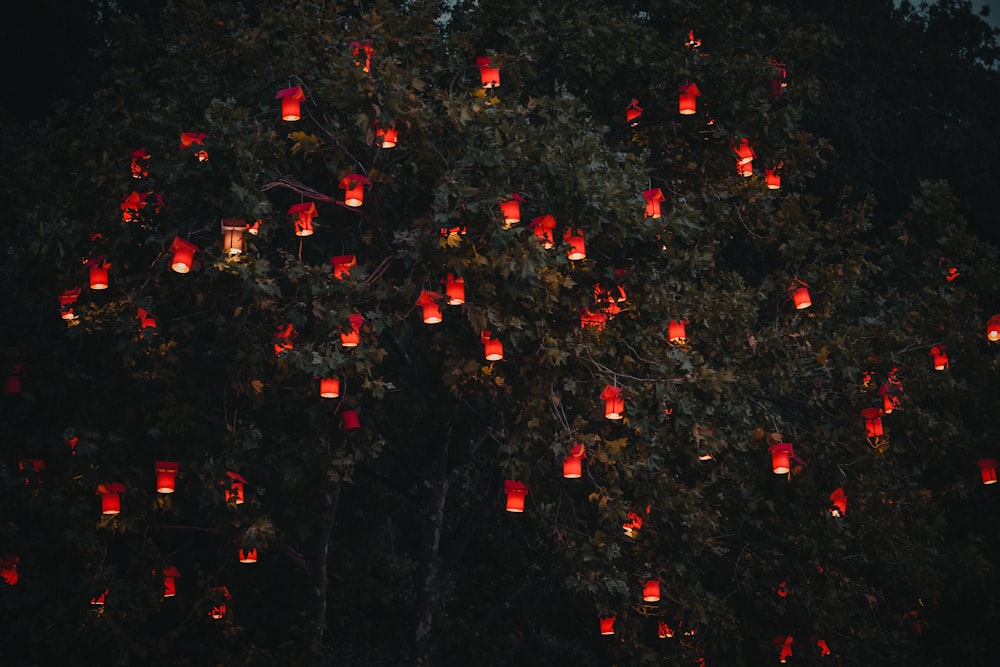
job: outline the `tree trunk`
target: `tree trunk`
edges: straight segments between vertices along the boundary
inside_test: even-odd
[[[329,546],[341,489],[341,481],[326,486],[320,517],[315,556],[312,563],[312,571],[314,602],[313,607],[313,620],[310,645],[313,653],[321,653],[323,646],[323,642],[326,625],[328,589],[328,564]]]
[[[421,556],[423,567],[423,577],[417,604],[416,630],[411,663],[414,667],[426,667],[432,664],[432,639],[433,619],[439,596],[441,581],[441,571],[440,544],[443,527],[445,502],[449,485],[448,472],[448,446],[450,439],[450,433],[444,438],[436,461],[429,480],[429,496],[423,533]]]

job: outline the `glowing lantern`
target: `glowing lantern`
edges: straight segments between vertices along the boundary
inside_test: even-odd
[[[235,472],[227,470],[226,475],[230,480],[229,487],[225,489],[225,503],[238,505],[245,503],[245,486],[247,482],[242,476]]]
[[[615,635],[614,624],[617,616],[599,617],[599,626],[601,635]]]
[[[204,140],[208,138],[206,134],[198,132],[183,132],[180,136],[180,149],[189,148],[193,146],[200,146],[204,144]],[[206,162],[209,157],[206,150],[200,149],[194,153],[199,162]]]
[[[626,123],[633,127],[638,126],[638,122],[641,117],[643,110],[642,108],[638,106],[638,99],[632,99],[626,110]]]
[[[743,138],[739,146],[732,148],[738,157],[736,163],[738,173],[745,177],[752,176],[753,172],[752,166],[752,162],[756,155],[751,147],[747,138]]]
[[[499,361],[503,359],[503,347],[501,341],[491,338],[491,332],[484,329],[481,333],[481,341],[484,346],[485,359],[489,361]]]
[[[696,113],[697,97],[701,96],[702,94],[695,83],[689,83],[681,86],[679,90],[679,113],[682,115],[692,115]]]
[[[422,290],[415,304],[422,307],[423,311],[422,315],[424,323],[429,324],[436,324],[442,322],[442,315],[437,301],[443,297],[440,293]]]
[[[347,409],[342,413],[342,426],[345,431],[354,431],[360,429],[360,423],[358,414],[355,410]]]
[[[341,342],[343,347],[357,347],[360,342],[360,328],[364,321],[363,315],[357,313],[353,313],[348,317],[352,331],[345,333],[341,332]]]
[[[131,164],[130,168],[132,177],[136,179],[144,178],[148,176],[148,166],[146,162],[151,157],[147,152],[144,146],[131,152]]]
[[[480,56],[476,58],[475,64],[480,69],[481,79],[481,84],[484,89],[488,89],[495,88],[500,86],[500,69],[499,64],[494,65],[489,56]]]
[[[568,456],[564,459],[563,468],[563,477],[569,479],[576,479],[582,477],[582,460],[586,454],[585,446],[581,443],[576,443],[571,448]]]
[[[623,524],[623,531],[625,535],[631,538],[635,538],[637,535],[643,524],[642,517],[635,513],[630,511],[627,515],[627,519]]]
[[[176,597],[176,583],[175,579],[182,576],[179,570],[174,566],[168,566],[162,570],[163,592],[163,598]]]
[[[296,217],[294,224],[295,235],[300,237],[309,236],[314,233],[313,220],[317,215],[317,211],[314,202],[304,202],[291,205],[288,210],[288,214]]]
[[[765,169],[765,183],[767,188],[774,190],[780,189],[781,181],[780,174],[777,169]]]
[[[987,337],[990,342],[995,342],[1000,340],[1000,314],[992,316],[987,324]]]
[[[342,279],[346,276],[349,276],[351,268],[357,265],[357,260],[355,255],[346,255],[342,256],[334,256],[330,258],[330,263],[333,268],[333,274],[335,279]]]
[[[569,259],[575,261],[584,259],[586,256],[585,239],[582,230],[577,229],[575,230],[567,230],[564,235],[564,240],[571,246],[567,251],[567,255]]]
[[[938,371],[942,371],[948,368],[949,364],[949,360],[945,350],[945,346],[941,345],[932,347],[929,354],[932,356],[934,369]]]
[[[753,176],[753,171],[752,162],[748,162],[743,164],[737,162],[737,170],[739,175],[748,178]]]
[[[454,276],[450,272],[442,282],[445,284],[445,293],[448,305],[461,305],[465,303],[465,283],[464,278]]]
[[[804,282],[796,280],[789,288],[793,303],[796,309],[805,309],[811,307],[811,297],[805,283]]]
[[[779,662],[783,664],[787,663],[787,658],[792,657],[792,647],[794,644],[794,640],[791,635],[785,636],[779,635],[772,640],[773,645],[777,648],[779,656]]]
[[[674,631],[666,622],[662,621],[658,621],[657,634],[658,638],[672,638],[674,635]]]
[[[519,513],[524,512],[525,498],[527,492],[527,488],[523,483],[513,480],[505,480],[504,485],[504,492],[506,495],[506,510],[510,512]]]
[[[645,217],[657,219],[661,217],[661,203],[665,198],[660,188],[644,190],[643,196],[646,201],[645,212]]]
[[[501,200],[500,205],[500,209],[503,220],[503,227],[507,230],[511,225],[520,221],[520,202],[524,200],[518,193],[512,193],[509,198]]]
[[[644,602],[658,602],[660,599],[660,582],[654,579],[650,579],[645,582],[642,596]]]
[[[623,418],[624,414],[624,401],[621,395],[621,388],[607,385],[600,396],[605,402],[605,417],[610,420],[619,420]]]
[[[357,41],[351,43],[352,53],[355,59],[354,66],[362,66],[362,62],[360,59],[361,54],[364,54],[364,63],[362,69],[363,73],[370,73],[371,59],[375,51],[370,39],[365,40]]]
[[[816,643],[817,647],[820,657],[825,657],[831,653],[827,643],[822,639],[817,639]]]
[[[602,312],[592,312],[585,308],[580,308],[580,314],[581,328],[591,327],[595,327],[599,330],[603,330],[607,320],[607,315]]]
[[[138,219],[139,213],[146,205],[147,195],[133,191],[122,200],[120,207],[122,214],[122,222],[129,222]]]
[[[19,557],[14,555],[6,555],[0,559],[0,578],[6,583],[11,586],[15,585],[19,582],[19,577],[17,569],[17,564],[19,561]]]
[[[96,606],[100,606],[105,604],[106,597],[109,591],[106,587],[104,592],[90,600],[90,604]]]
[[[301,87],[297,86],[279,90],[274,98],[281,100],[281,118],[285,121],[298,121],[301,117],[301,102],[306,99]]]
[[[790,443],[778,443],[770,446],[769,450],[771,454],[772,466],[774,474],[786,474],[790,472],[790,459],[793,454],[793,445]]]
[[[176,477],[179,470],[179,464],[175,462],[165,461],[157,461],[153,464],[156,475],[156,484],[157,492],[163,494],[169,494],[174,493],[176,484]]]
[[[320,378],[319,391],[320,397],[325,398],[337,398],[340,394],[340,384],[339,379],[335,378]]]
[[[78,287],[63,292],[59,297],[61,319],[69,321],[77,319],[77,316],[74,311],[73,306],[77,301],[82,290]]]
[[[107,515],[116,515],[120,513],[121,507],[120,495],[126,491],[124,485],[116,482],[97,485],[97,494],[101,496],[102,514]]]
[[[668,324],[668,341],[677,344],[682,344],[686,342],[686,321],[671,320]]]
[[[225,586],[211,588],[211,592],[213,599],[213,605],[209,612],[209,616],[213,619],[220,620],[224,618],[227,612],[227,607],[224,600],[231,600],[231,594]]]
[[[364,185],[370,183],[369,179],[363,175],[353,173],[342,178],[340,182],[339,187],[345,190],[345,195],[344,204],[350,207],[359,207],[363,204],[364,198]]]
[[[985,458],[977,461],[977,464],[980,470],[982,481],[984,485],[988,485],[997,483],[997,460],[994,458]]]
[[[398,134],[394,125],[386,128],[376,125],[376,143],[384,149],[389,149],[396,146],[398,138]]]
[[[251,549],[240,549],[238,555],[240,563],[248,564],[257,563],[257,548],[253,548]]]
[[[140,336],[144,339],[150,336],[155,336],[156,334],[157,325],[155,317],[145,309],[139,308],[137,311],[137,318],[140,323]]]
[[[274,347],[275,354],[279,356],[286,351],[291,351],[293,348],[293,339],[297,338],[297,333],[291,323],[284,325],[278,325],[277,330],[274,336],[276,340]]]
[[[90,288],[94,290],[103,290],[108,288],[109,284],[109,271],[111,264],[102,258],[88,261],[89,271]]]
[[[223,218],[221,222],[221,227],[223,234],[224,242],[223,246],[226,253],[230,255],[238,255],[244,250],[244,241],[243,236],[245,231],[247,231],[247,224],[245,219],[235,218]]]
[[[831,505],[830,510],[832,517],[841,517],[845,515],[847,503],[846,494],[843,488],[839,487],[829,495]]]
[[[248,226],[246,232],[254,236],[259,236],[260,230],[261,220],[257,220]]]
[[[188,241],[176,236],[169,250],[174,253],[171,263],[171,268],[178,273],[185,274],[189,272],[193,263],[193,257],[198,247]]]
[[[882,411],[878,408],[866,408],[861,411],[861,416],[864,420],[866,428],[867,437],[876,437],[884,435],[884,431],[881,419]]]
[[[554,238],[553,231],[556,225],[556,221],[553,216],[549,214],[545,214],[534,219],[530,224],[535,236],[542,240],[543,249],[549,249],[553,247],[554,243]]]

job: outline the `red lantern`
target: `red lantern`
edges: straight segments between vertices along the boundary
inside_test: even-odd
[[[801,281],[797,280],[789,286],[789,290],[795,308],[800,310],[811,307],[811,298],[806,284]]]
[[[606,617],[600,617],[599,619],[600,635],[615,635],[614,624],[616,620],[616,616],[610,616]]]
[[[513,480],[505,480],[504,485],[504,491],[506,495],[506,510],[510,512],[519,513],[524,512],[525,498],[527,492],[527,488],[523,483]]]
[[[248,548],[247,550],[239,549],[239,562],[241,563],[248,564],[257,563],[257,548]]]
[[[333,378],[321,378],[319,391],[321,398],[337,398],[340,394],[340,384],[339,379]]]
[[[349,276],[351,268],[357,265],[357,260],[355,255],[346,255],[342,256],[331,256],[330,263],[333,268],[333,275],[335,279],[342,279]]]
[[[977,461],[977,464],[980,470],[982,481],[984,485],[988,485],[997,483],[997,459],[993,458],[985,458]]]
[[[631,538],[635,538],[643,525],[643,521],[642,517],[635,513],[630,511],[627,515],[627,519],[623,524],[623,531],[625,535]]]
[[[779,662],[783,664],[787,663],[787,658],[792,656],[792,647],[794,644],[794,638],[790,635],[786,636],[780,635],[772,640],[773,645],[777,648],[779,656]]]
[[[389,149],[396,146],[398,138],[398,134],[394,125],[387,128],[383,128],[376,123],[376,143],[384,149]]]
[[[503,359],[503,347],[501,341],[491,338],[491,332],[484,329],[481,333],[481,341],[484,346],[485,359],[488,361],[499,361]]]
[[[448,300],[448,305],[462,305],[465,301],[465,282],[463,277],[455,277],[453,274],[449,273],[444,281],[445,285],[445,294]]]
[[[147,335],[155,335],[157,326],[155,317],[145,309],[139,308],[137,311],[137,318],[140,323],[141,336],[145,337]],[[150,334],[147,334],[147,330],[149,330]]]
[[[733,149],[737,156],[737,164],[746,164],[751,163],[756,156],[756,154],[750,145],[748,138],[743,137],[738,147],[734,145]]]
[[[166,494],[174,493],[176,482],[176,476],[179,470],[179,464],[175,462],[165,461],[155,461],[154,466],[156,477],[156,483],[157,493]]]
[[[771,455],[773,472],[776,474],[788,474],[790,471],[790,459],[793,454],[793,445],[790,443],[779,443],[772,445],[769,449]]]
[[[101,496],[102,506],[102,514],[107,515],[116,515],[120,513],[121,507],[120,495],[126,491],[124,485],[117,483],[107,483],[98,485],[97,490],[97,494]]]
[[[227,612],[227,607],[224,601],[231,599],[231,595],[225,586],[211,588],[210,592],[213,599],[213,605],[208,615],[215,620],[220,620],[224,618]]]
[[[476,58],[475,64],[480,69],[481,79],[481,84],[484,89],[488,89],[495,88],[500,86],[500,70],[499,63],[494,65],[489,56],[480,56]]]
[[[306,99],[301,87],[296,86],[277,91],[275,98],[281,100],[281,118],[285,121],[299,121],[301,117],[300,103]]]
[[[827,643],[822,639],[817,639],[816,642],[817,647],[820,657],[825,657],[831,653]]]
[[[697,97],[701,96],[701,92],[695,83],[689,83],[681,86],[679,90],[679,113],[682,115],[692,115],[696,113]]]
[[[585,239],[582,230],[578,229],[574,230],[567,230],[564,235],[564,240],[568,243],[570,247],[567,251],[567,255],[569,259],[575,261],[584,259],[586,256]]]
[[[354,66],[362,66],[362,62],[359,58],[361,54],[364,54],[364,64],[362,70],[365,73],[370,73],[371,59],[375,51],[370,39],[366,39],[351,43],[352,53],[355,59]]]
[[[867,437],[876,437],[884,435],[884,431],[881,419],[882,411],[878,408],[866,408],[861,411],[861,416],[864,420],[866,428]]]
[[[246,232],[254,236],[259,236],[260,231],[261,220],[256,220],[251,224],[247,227]]]
[[[96,606],[100,606],[105,604],[106,597],[109,591],[106,587],[104,592],[90,600],[90,604]]]
[[[363,316],[358,313],[354,313],[349,316],[349,321],[353,331],[340,334],[342,347],[355,347],[359,345],[360,339],[360,328],[364,321]]]
[[[305,202],[291,205],[288,210],[288,214],[295,216],[294,229],[296,236],[309,236],[314,233],[313,220],[317,215],[317,211],[314,202]]]
[[[90,278],[90,288],[94,290],[103,290],[108,288],[109,284],[109,271],[111,264],[102,258],[98,258],[88,262]]]
[[[278,324],[277,331],[274,335],[276,341],[274,345],[275,354],[280,357],[281,353],[293,350],[293,339],[297,338],[297,333],[291,323],[283,326]]]
[[[163,592],[163,597],[167,598],[176,596],[176,584],[175,579],[182,576],[179,570],[174,566],[168,566],[162,570]]]
[[[681,321],[673,320],[668,323],[668,341],[677,344],[684,344],[686,341],[686,321]]]
[[[624,401],[621,395],[621,388],[607,385],[600,396],[605,402],[605,417],[610,420],[619,420],[623,418],[624,414]]]
[[[638,100],[633,98],[626,110],[626,123],[633,127],[637,126],[642,114],[643,110],[642,108],[638,106]]]
[[[126,196],[121,202],[120,207],[122,214],[122,222],[129,222],[138,219],[140,210],[144,209],[147,194],[143,194],[133,191]]]
[[[643,196],[646,201],[645,212],[645,217],[657,219],[661,217],[661,203],[665,198],[660,188],[644,190]]]
[[[949,360],[945,350],[946,349],[944,345],[936,346],[931,348],[930,353],[933,359],[933,364],[934,370],[942,371],[948,368],[949,364]]]
[[[180,149],[190,148],[192,146],[204,144],[204,140],[208,138],[206,134],[198,132],[182,132],[180,136]],[[208,152],[202,148],[194,153],[199,162],[206,162],[209,158]]]
[[[340,182],[339,187],[345,190],[345,195],[344,204],[350,207],[359,207],[363,204],[364,198],[364,185],[370,183],[369,179],[363,175],[352,173],[342,178]]]
[[[563,468],[563,477],[569,479],[576,479],[582,477],[582,460],[586,454],[585,446],[581,443],[576,443],[571,448],[568,456],[564,459]]]
[[[774,190],[780,189],[781,181],[780,175],[777,169],[765,169],[765,178],[766,188]]]
[[[607,320],[607,315],[602,312],[592,312],[585,308],[580,308],[580,316],[581,328],[591,327],[595,327],[599,330],[603,330]]]
[[[415,304],[421,306],[423,311],[422,315],[424,323],[429,324],[436,324],[442,322],[442,316],[438,302],[442,297],[440,293],[422,290]]]
[[[658,602],[660,599],[660,582],[654,579],[650,579],[645,582],[643,590],[643,602]]]
[[[554,238],[553,231],[556,225],[556,221],[553,216],[549,214],[545,214],[534,219],[530,224],[535,236],[542,240],[543,249],[549,249],[553,247],[554,243]]]
[[[230,480],[229,487],[225,489],[225,500],[227,504],[231,503],[237,505],[245,503],[245,486],[247,482],[242,476],[235,472],[227,470],[226,475]]]
[[[19,561],[19,557],[14,555],[6,555],[0,559],[0,578],[6,583],[11,586],[17,585],[19,578],[17,568],[17,564]]]
[[[170,250],[174,253],[171,264],[171,268],[178,273],[185,274],[189,272],[193,263],[193,255],[198,251],[198,247],[191,243],[177,236],[173,241]]]
[[[245,219],[237,218],[222,218],[221,225],[224,241],[223,247],[225,252],[230,255],[238,255],[243,251],[244,247],[243,235],[247,228],[247,224]]]
[[[147,161],[152,157],[146,150],[144,146],[131,152],[131,162],[130,169],[132,177],[136,179],[141,179],[148,176],[148,165]]]
[[[845,515],[847,503],[846,494],[842,488],[838,488],[829,495],[831,505],[830,510],[832,517],[841,517]]]
[[[987,337],[990,342],[995,342],[1000,340],[1000,314],[992,316],[987,324]]]
[[[74,311],[73,306],[77,301],[82,290],[78,287],[63,292],[59,297],[61,319],[69,321],[77,319],[77,316]]]
[[[753,169],[752,162],[741,163],[737,160],[737,170],[739,175],[748,178],[753,176]]]
[[[658,621],[657,634],[658,638],[672,638],[674,635],[674,631],[666,622],[662,621]]]
[[[344,430],[349,432],[360,429],[360,424],[359,417],[356,411],[351,409],[346,409],[342,415],[342,425]]]
[[[500,205],[501,214],[503,219],[503,225],[505,229],[510,228],[511,225],[520,221],[520,202],[524,200],[518,193],[512,193],[509,198],[501,200]]]

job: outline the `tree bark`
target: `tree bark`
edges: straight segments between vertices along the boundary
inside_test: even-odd
[[[423,577],[417,604],[416,630],[411,659],[412,667],[426,667],[432,664],[433,642],[433,619],[440,592],[441,574],[440,542],[443,529],[445,503],[449,486],[448,467],[448,451],[451,432],[444,438],[428,482],[429,486],[429,495],[422,540],[421,559],[423,567]]]
[[[323,646],[323,642],[326,626],[328,587],[328,558],[330,541],[341,490],[341,481],[326,486],[320,515],[315,557],[312,563],[313,595],[313,619],[310,645],[313,653],[321,653]]]

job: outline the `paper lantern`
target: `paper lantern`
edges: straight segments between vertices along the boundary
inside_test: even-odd
[[[653,579],[649,579],[644,584],[642,596],[644,602],[658,602],[660,599],[660,581]]]
[[[322,378],[320,381],[319,393],[321,398],[337,398],[340,394],[340,383],[338,378]]]
[[[339,187],[345,190],[345,195],[344,204],[350,207],[358,207],[362,206],[364,199],[364,185],[370,183],[369,179],[363,175],[352,173],[342,178],[340,182]]]
[[[624,401],[621,395],[621,388],[607,385],[600,396],[605,402],[605,417],[610,420],[621,420],[624,415]]]
[[[0,578],[6,583],[11,586],[17,585],[19,579],[19,575],[17,569],[17,565],[19,561],[19,557],[14,555],[5,555],[0,560]]]
[[[61,319],[69,321],[77,319],[77,316],[74,311],[74,305],[77,301],[82,290],[78,287],[63,292],[58,296],[59,300]]]
[[[775,474],[788,474],[790,471],[790,459],[793,454],[793,445],[790,443],[780,443],[770,446],[769,450],[771,454],[772,465],[772,469]]]
[[[257,563],[257,548],[249,548],[247,549],[239,549],[238,559],[240,563],[248,564]]]
[[[261,220],[256,220],[247,227],[246,232],[254,236],[258,236],[260,232]]]
[[[227,612],[227,606],[224,601],[231,599],[231,595],[226,586],[212,588],[210,592],[212,599],[212,606],[209,612],[209,616],[213,619],[220,620],[224,618]]]
[[[124,485],[117,483],[111,483],[99,484],[97,488],[97,494],[101,496],[102,514],[107,515],[116,515],[120,513],[121,507],[121,502],[120,495],[126,491]]]
[[[305,100],[305,96],[300,85],[279,90],[274,98],[281,100],[281,120],[293,122],[301,119],[301,102]]]
[[[300,237],[309,236],[314,233],[313,221],[317,214],[317,210],[314,202],[304,202],[291,205],[288,210],[288,214],[295,217],[294,228],[295,235]]]
[[[748,138],[743,137],[738,146],[734,146],[733,149],[737,156],[738,164],[746,164],[751,163],[756,156],[756,154],[750,145]]]
[[[122,212],[122,222],[128,222],[138,220],[140,211],[145,207],[146,200],[148,195],[133,191],[126,196],[122,201],[119,208]]]
[[[112,265],[101,258],[88,262],[89,270],[89,280],[90,288],[94,290],[103,290],[108,288],[109,284],[109,270]]]
[[[666,622],[662,621],[658,621],[657,632],[658,638],[672,638],[674,635],[674,631]]]
[[[349,432],[360,429],[360,424],[359,417],[356,411],[351,409],[346,409],[342,414],[342,426],[344,430]]]
[[[281,353],[293,350],[293,339],[297,338],[297,333],[291,323],[284,325],[278,325],[277,330],[274,336],[276,340],[274,347],[275,354],[280,357]]]
[[[614,635],[615,633],[614,626],[617,616],[599,617],[599,626],[601,635]]]
[[[172,243],[170,249],[173,253],[173,257],[171,263],[171,268],[178,273],[185,274],[189,272],[193,263],[194,254],[198,251],[198,247],[186,240],[176,236]]]
[[[330,264],[333,268],[333,276],[337,279],[342,279],[349,276],[351,268],[357,265],[357,260],[355,255],[344,255],[342,256],[332,256],[330,259]]]
[[[228,488],[225,489],[225,500],[227,504],[233,504],[237,505],[245,503],[245,486],[247,482],[242,476],[235,472],[227,470],[226,475],[229,479]]]
[[[661,203],[665,198],[660,188],[644,190],[643,195],[646,202],[645,209],[645,217],[656,219],[661,218]]]
[[[354,63],[356,67],[362,67],[363,73],[369,73],[371,66],[371,60],[375,50],[370,39],[356,41],[351,43],[352,53],[355,59]]]
[[[510,228],[511,225],[519,222],[521,214],[520,211],[520,204],[523,199],[518,193],[512,193],[508,198],[500,201],[500,209],[503,221],[503,226],[505,229]]]
[[[827,643],[822,639],[817,639],[816,642],[817,649],[820,657],[825,657],[831,653]]]
[[[641,118],[643,110],[638,104],[638,99],[632,99],[626,110],[625,116],[627,124],[633,127],[637,126],[640,118]]]
[[[865,423],[867,437],[876,437],[884,435],[884,431],[881,419],[882,411],[878,408],[866,408],[861,411],[861,416]]]
[[[1000,314],[992,316],[987,324],[986,334],[989,341],[994,342],[1000,340]]]
[[[567,257],[571,260],[575,261],[584,259],[586,256],[585,239],[582,230],[576,229],[574,230],[567,230],[564,235],[564,239],[570,246],[567,251]]]
[[[225,252],[230,255],[239,255],[244,249],[244,241],[243,236],[245,231],[247,231],[247,224],[245,219],[237,218],[223,218],[221,222],[221,227],[224,241],[223,246]]]
[[[90,599],[90,604],[96,606],[100,606],[105,605],[106,597],[110,591],[106,588],[102,593],[95,597]]]
[[[637,535],[643,524],[643,518],[636,513],[632,511],[628,512],[626,521],[622,525],[624,534],[631,538],[635,538]]]
[[[504,485],[504,492],[506,495],[506,510],[510,512],[519,513],[524,512],[525,498],[527,492],[527,488],[523,483],[513,480],[505,480]]]
[[[193,146],[200,146],[204,144],[204,140],[209,136],[200,132],[182,132],[180,136],[180,149],[189,148]],[[206,162],[209,158],[208,152],[203,149],[198,149],[194,154],[199,162]]]
[[[149,172],[147,162],[151,157],[144,146],[131,152],[131,163],[130,168],[131,174],[134,179],[141,179],[147,177]]]
[[[842,488],[838,488],[832,492],[829,497],[831,503],[830,512],[833,517],[841,517],[845,515],[847,503],[846,494]]]
[[[580,316],[581,328],[594,327],[600,330],[604,329],[607,319],[607,315],[602,312],[592,312],[585,308],[580,308]]]
[[[695,83],[689,83],[681,86],[679,90],[679,113],[682,115],[692,115],[696,113],[697,97],[701,96],[702,94]]]
[[[781,181],[780,175],[776,169],[765,169],[765,183],[767,188],[774,190],[780,189]]]
[[[783,664],[787,663],[787,659],[792,656],[792,647],[794,644],[794,640],[791,635],[785,636],[779,635],[772,641],[773,645],[777,648],[779,657],[779,662]]]
[[[500,86],[500,70],[499,63],[494,64],[488,56],[480,56],[476,58],[475,64],[480,70],[482,87],[488,90]]]
[[[941,345],[932,347],[929,354],[932,356],[934,370],[942,371],[948,368],[949,364],[949,360],[945,350],[945,346]]]
[[[163,494],[169,494],[174,493],[176,484],[176,477],[179,470],[179,464],[175,462],[165,461],[155,461],[154,466],[156,477],[156,484],[157,492]]]
[[[503,347],[501,341],[491,338],[491,333],[488,329],[481,332],[481,341],[484,346],[484,352],[486,360],[491,361],[499,361],[503,359]]]
[[[563,478],[574,479],[582,477],[582,460],[586,455],[586,450],[584,444],[580,443],[576,443],[571,448],[568,456],[564,459],[563,468]]]
[[[442,316],[438,301],[444,297],[440,293],[422,290],[415,304],[422,307],[422,317],[425,324],[436,324],[442,322]]]
[[[795,308],[799,310],[805,309],[811,307],[811,298],[806,284],[799,281],[797,281],[788,288]]]
[[[997,483],[997,459],[993,458],[985,458],[977,461],[978,466],[981,474],[981,478],[984,485],[989,485]]]
[[[176,597],[176,578],[180,578],[182,576],[179,570],[174,566],[168,566],[162,570],[163,594],[163,598]]]
[[[553,231],[556,225],[556,221],[553,216],[549,214],[545,214],[532,220],[530,225],[535,236],[541,240],[544,249],[549,249],[553,247],[554,243],[554,238]]]
[[[668,324],[668,333],[667,337],[669,342],[677,344],[682,344],[686,342],[686,321],[671,320]]]
[[[465,283],[464,278],[454,276],[450,272],[442,282],[445,284],[445,293],[448,305],[462,305],[465,301]]]
[[[376,142],[382,149],[391,149],[397,145],[398,135],[397,131],[394,125],[387,128],[384,128],[377,124],[376,125]]]
[[[739,175],[748,178],[753,176],[753,169],[752,162],[741,163],[737,160],[737,171]]]
[[[357,313],[352,313],[348,318],[352,331],[345,333],[340,333],[341,341],[343,347],[358,347],[360,340],[360,329],[364,321],[363,315]]]

